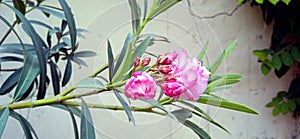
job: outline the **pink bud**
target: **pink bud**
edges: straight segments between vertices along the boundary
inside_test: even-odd
[[[144,67],[148,65],[150,63],[151,59],[150,57],[147,57],[143,59],[141,63],[142,66]]]
[[[163,66],[159,66],[159,72],[163,74],[169,74],[172,70],[170,66],[169,65],[165,65]]]
[[[172,63],[177,57],[178,53],[177,52],[169,53],[169,52],[162,55],[159,55],[157,62],[158,64],[163,65],[168,65]]]
[[[138,67],[140,64],[140,58],[138,57],[136,57],[134,61],[134,68]]]

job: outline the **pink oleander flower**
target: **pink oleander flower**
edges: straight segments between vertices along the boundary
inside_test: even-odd
[[[176,102],[178,98],[183,92],[187,91],[186,90],[186,88],[183,84],[183,83],[176,80],[168,80],[162,84],[161,87],[162,92],[167,96],[172,97],[173,97]]]
[[[179,54],[177,58],[172,63],[173,70],[172,73],[174,77],[186,87],[186,91],[181,94],[180,97],[193,101],[194,101],[198,100],[200,96],[205,90],[207,86],[209,78],[210,73],[205,67],[201,66],[201,62],[196,58],[190,59],[187,54],[186,50],[182,50]]]
[[[137,71],[133,73],[131,78],[129,80],[125,85],[125,94],[127,97],[132,99],[135,100],[140,98],[145,99],[152,99],[155,97],[156,91],[156,85],[155,81],[148,73],[140,71]]]
[[[168,65],[172,63],[177,57],[178,53],[175,51],[172,53],[168,52],[162,55],[159,55],[158,60],[157,58],[157,63],[160,65]]]

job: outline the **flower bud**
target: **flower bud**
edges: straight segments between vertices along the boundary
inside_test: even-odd
[[[159,66],[159,72],[163,74],[168,74],[172,71],[171,66],[167,65],[163,65],[165,66]]]
[[[134,68],[137,68],[140,64],[140,58],[138,57],[136,57],[134,61]]]
[[[142,66],[144,67],[148,65],[149,65],[149,64],[151,60],[151,58],[149,57],[147,57],[143,59],[141,63]]]
[[[169,52],[162,55],[159,55],[158,60],[157,58],[157,63],[160,65],[168,65],[172,63],[177,57],[178,53],[177,52],[169,53]]]

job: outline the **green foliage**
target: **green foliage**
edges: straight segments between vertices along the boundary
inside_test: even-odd
[[[289,4],[291,0],[268,0],[269,2],[275,5],[280,1],[281,1],[285,3],[287,6]],[[236,3],[241,4],[244,2],[249,1],[247,0],[238,0],[239,1]],[[264,0],[255,0],[257,3],[262,4],[264,3]]]

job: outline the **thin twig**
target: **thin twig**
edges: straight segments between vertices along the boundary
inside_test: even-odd
[[[191,15],[199,19],[211,19],[215,18],[219,16],[225,15],[226,16],[232,16],[241,6],[241,4],[236,6],[230,13],[228,12],[222,12],[215,14],[211,16],[200,16],[196,14],[192,11],[192,8],[190,0],[187,0],[189,11]]]

